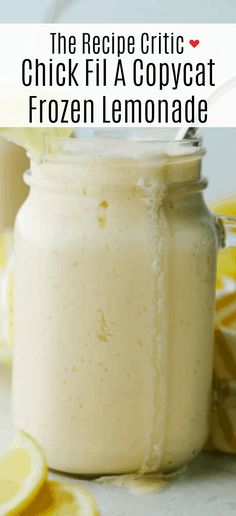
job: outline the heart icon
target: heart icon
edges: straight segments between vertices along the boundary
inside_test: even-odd
[[[189,42],[192,47],[195,48],[199,45],[200,41],[198,39],[194,40],[192,38]]]

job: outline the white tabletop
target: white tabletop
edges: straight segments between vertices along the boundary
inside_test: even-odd
[[[131,493],[127,488],[110,485],[101,485],[91,481],[83,481],[54,474],[50,474],[51,478],[65,479],[69,482],[79,482],[93,492],[102,516],[236,516],[236,456],[221,454],[211,454],[205,452],[192,463],[183,474],[171,481],[168,488],[160,493],[136,494]],[[10,386],[10,369],[6,367],[0,367],[0,453],[11,440],[14,435],[14,429],[11,417]]]

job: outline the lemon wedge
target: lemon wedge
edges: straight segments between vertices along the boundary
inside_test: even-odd
[[[52,481],[47,481],[42,488],[40,492],[33,502],[22,514],[22,516],[39,516],[43,515],[52,516],[99,516],[99,512],[95,502],[91,494],[86,490],[75,484],[69,484]]]
[[[226,248],[221,250],[218,257],[217,268],[217,288],[221,288],[224,287],[224,282],[225,278],[229,278],[236,281],[236,249]],[[235,195],[230,197],[223,198],[210,205],[211,210],[216,214],[223,215],[236,216],[236,192]]]
[[[37,443],[25,433],[20,432],[16,439],[10,447],[0,459],[0,516],[7,516],[18,515],[31,503],[42,487],[47,477],[47,464],[43,452]]]
[[[210,437],[207,445],[207,449],[212,450],[217,450],[228,453],[236,453],[236,422],[235,399],[236,358],[236,292],[227,292],[220,295],[216,302],[216,316],[215,327],[214,350],[214,404],[211,415],[211,422]]]
[[[216,302],[216,327],[219,328],[223,327],[230,328],[236,331],[236,291],[228,293],[225,293],[218,298]]]
[[[40,159],[41,156],[49,152],[50,152],[52,143],[57,137],[68,138],[72,135],[72,128],[29,128],[0,128],[0,135],[9,141],[13,142],[25,148],[31,157],[35,159]]]

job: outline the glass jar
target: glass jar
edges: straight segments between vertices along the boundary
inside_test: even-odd
[[[83,141],[73,139],[57,143],[51,155],[47,155],[40,163],[31,162],[31,172],[24,176],[30,187],[29,197],[18,214],[15,233],[15,351],[13,377],[15,424],[36,438],[44,448],[51,468],[78,474],[106,474],[134,472],[173,471],[187,463],[202,449],[208,434],[212,388],[213,326],[217,251],[223,240],[223,227],[207,209],[202,192],[208,182],[201,175],[201,162],[204,151],[198,139],[181,142],[168,142],[101,139]]]

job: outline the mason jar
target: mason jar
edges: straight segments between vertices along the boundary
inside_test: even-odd
[[[212,394],[213,329],[217,251],[224,241],[223,225],[209,212],[202,194],[207,182],[201,174],[201,163],[204,152],[200,139],[193,139],[180,142],[97,139],[85,140],[73,138],[56,142],[52,151],[39,162],[31,161],[31,171],[26,173],[25,180],[30,189],[28,198],[18,214],[15,231],[15,340],[13,377],[14,413],[16,426],[32,435],[44,448],[51,468],[72,473],[91,475],[136,472],[167,472],[176,470],[194,458],[202,448],[207,438]]]

